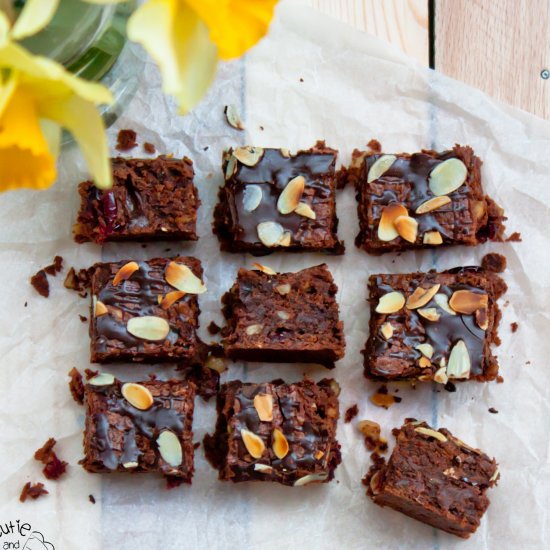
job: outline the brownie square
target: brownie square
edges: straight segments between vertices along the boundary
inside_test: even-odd
[[[292,154],[287,149],[272,149],[247,146],[225,151],[223,157],[225,184],[219,191],[219,201],[214,214],[214,230],[220,241],[222,250],[233,252],[249,252],[256,255],[266,254],[277,250],[294,251],[322,251],[338,254],[344,253],[344,246],[338,239],[337,232],[335,163],[338,151],[326,147],[324,142],[318,142],[313,148]]]
[[[112,263],[97,263],[91,269],[92,308],[90,317],[91,361],[101,363],[117,361],[143,361],[148,362],[171,361],[178,362],[183,366],[192,364],[202,352],[202,344],[197,335],[200,311],[196,293],[206,290],[200,281],[203,272],[200,261],[191,257],[176,257],[172,259],[160,258],[136,262],[121,261]],[[186,273],[190,282],[198,280],[197,288],[181,286],[181,281],[175,281],[179,289],[168,282],[167,277],[174,284],[168,273]],[[182,292],[181,288],[187,288],[187,292]]]
[[[74,228],[75,241],[81,243],[90,241],[100,244],[109,241],[139,241],[157,239],[168,240],[173,239],[194,241],[198,239],[196,231],[197,210],[200,204],[197,190],[193,183],[194,174],[192,162],[189,158],[178,159],[161,156],[154,159],[134,159],[112,158],[113,186],[110,190],[98,190],[91,181],[85,181],[79,185],[81,205]]]
[[[496,300],[506,291],[506,284],[498,275],[478,267],[463,267],[439,273],[434,272],[384,275],[372,275],[369,279],[369,299],[371,311],[369,337],[364,352],[365,377],[383,380],[407,380],[434,381],[444,384],[450,381],[460,381],[472,379],[479,381],[492,381],[498,376],[498,363],[491,350],[491,344],[500,344],[497,331],[501,314]]]
[[[348,173],[348,180],[355,183],[360,229],[355,244],[370,253],[377,254],[385,252],[445,245],[476,245],[487,240],[502,240],[504,213],[483,191],[480,168],[482,163],[470,147],[456,145],[453,149],[442,152],[427,150],[412,154],[383,154],[378,151],[354,151],[352,166]]]
[[[92,378],[84,385],[84,402],[86,409],[84,440],[84,459],[80,462],[86,470],[93,473],[130,472],[158,472],[182,482],[190,483],[194,469],[193,462],[194,454],[192,425],[195,393],[193,384],[177,380],[149,380],[137,383],[124,383],[105,373]]]
[[[486,495],[487,488],[494,486],[499,478],[497,463],[479,450],[468,446],[445,429],[434,430],[425,422],[420,422],[408,419],[400,429],[393,430],[397,441],[388,463],[381,459],[370,469],[365,481],[368,486],[367,493],[375,503],[392,508],[422,522],[463,538],[467,538],[475,532],[490,502]]]
[[[335,361],[343,357],[345,348],[343,324],[339,319],[339,309],[336,300],[337,287],[326,265],[322,264],[293,273],[277,273],[269,271],[240,269],[235,284],[222,298],[224,316],[227,320],[227,326],[224,330],[222,343],[227,357],[246,361],[319,363],[333,369]]]
[[[300,486],[312,483],[327,482],[333,478],[335,469],[341,461],[340,446],[336,439],[337,420],[339,415],[338,386],[334,380],[325,379],[317,383],[307,378],[298,383],[286,384],[280,380],[258,384],[235,381],[222,385],[217,401],[218,417],[215,434],[205,436],[204,445],[207,458],[219,472],[219,479],[233,482],[250,481],[273,481],[285,485]]]

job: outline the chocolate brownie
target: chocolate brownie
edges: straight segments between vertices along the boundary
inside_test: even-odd
[[[439,273],[435,272],[385,275],[372,275],[369,280],[371,316],[369,337],[364,352],[365,377],[383,380],[407,380],[434,381],[444,384],[449,380],[455,381],[473,379],[480,381],[496,380],[498,373],[498,363],[491,350],[491,345],[500,343],[497,330],[501,315],[496,301],[506,290],[506,283],[497,275],[478,267],[462,267]]]
[[[91,278],[92,304],[90,319],[91,357],[92,362],[103,363],[117,361],[143,361],[147,362],[170,361],[179,362],[183,366],[192,364],[203,351],[197,333],[200,312],[197,295],[207,290],[201,281],[202,269],[200,261],[191,257],[176,257],[172,259],[160,258],[136,262],[121,261],[113,263],[98,263],[93,266]]]
[[[79,185],[81,205],[74,228],[75,241],[81,243],[90,241],[100,244],[109,241],[136,241],[159,239],[197,240],[196,228],[197,210],[200,204],[197,190],[193,183],[194,174],[192,162],[189,158],[178,159],[161,156],[154,159],[134,159],[112,158],[113,186],[111,190],[100,190],[90,181],[85,181]]]
[[[356,239],[356,245],[370,253],[376,254],[391,251],[447,245],[476,245],[487,240],[502,240],[504,215],[501,208],[483,192],[481,177],[481,161],[468,146],[456,145],[453,149],[442,152],[427,150],[412,154],[386,154],[376,151],[363,152],[356,150],[353,155],[352,167],[347,171],[347,180],[355,184],[360,226],[360,231]]]
[[[336,300],[337,288],[326,265],[322,264],[293,273],[277,273],[258,264],[265,271],[240,269],[235,284],[222,298],[223,312],[229,324],[224,328],[222,344],[228,358],[250,361],[277,362],[310,362],[322,364],[328,368],[334,367],[334,362],[343,357],[345,348],[343,324],[339,319],[339,309]]]
[[[445,429],[434,430],[425,422],[420,422],[409,419],[400,429],[394,431],[397,441],[387,465],[384,459],[378,459],[364,480],[368,487],[367,493],[375,503],[392,508],[422,522],[463,538],[467,538],[475,532],[490,502],[486,495],[487,489],[494,486],[499,478],[497,463],[479,450],[468,446]]]
[[[287,485],[297,486],[330,481],[334,476],[334,470],[341,461],[340,446],[336,439],[336,432],[339,409],[337,393],[339,389],[334,380],[325,379],[317,383],[307,378],[298,383],[286,384],[281,380],[257,384],[234,381],[222,385],[217,402],[218,419],[215,434],[205,436],[204,445],[207,458],[219,472],[219,479],[233,482],[250,481],[272,481]]]
[[[338,151],[325,146],[324,142],[318,142],[313,148],[292,154],[287,149],[272,149],[247,146],[225,151],[223,157],[223,169],[225,176],[225,184],[219,191],[219,201],[214,214],[214,230],[220,241],[222,250],[233,252],[249,252],[257,255],[266,254],[277,250],[294,251],[321,251],[342,254],[345,246],[338,239],[337,232],[335,163]]]
[[[137,383],[124,383],[104,372],[88,380],[85,386],[84,402],[86,409],[84,440],[84,459],[80,462],[86,470],[93,473],[130,472],[158,472],[190,484],[194,470],[193,461],[194,454],[192,425],[195,393],[194,385],[180,380],[150,380]]]

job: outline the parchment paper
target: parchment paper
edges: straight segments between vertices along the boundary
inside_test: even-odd
[[[59,183],[45,193],[17,192],[0,195],[0,283],[2,290],[0,321],[1,392],[0,407],[0,524],[17,519],[28,522],[58,549],[258,548],[279,550],[283,548],[549,548],[549,365],[549,178],[550,124],[493,101],[480,92],[410,62],[387,45],[307,9],[282,4],[268,38],[241,60],[223,66],[210,93],[190,116],[177,117],[174,102],[162,95],[156,66],[146,60],[138,92],[110,133],[113,145],[118,128],[136,128],[140,142],[152,141],[160,152],[189,156],[194,160],[202,204],[199,215],[200,240],[197,244],[117,245],[104,247],[74,244],[70,234],[78,203],[75,186],[86,175],[78,152],[68,150],[61,159]],[[348,246],[344,257],[275,254],[262,262],[278,270],[295,270],[327,261],[336,280],[347,340],[347,354],[332,373],[311,366],[232,364],[222,379],[266,380],[281,376],[290,381],[300,379],[304,371],[317,379],[333,373],[342,386],[341,410],[357,402],[361,418],[376,419],[391,442],[390,430],[411,415],[450,429],[456,436],[498,458],[502,477],[498,487],[490,492],[491,505],[476,535],[465,542],[369,502],[360,481],[369,466],[368,454],[354,424],[338,424],[344,459],[333,483],[296,490],[269,484],[228,484],[217,481],[216,473],[204,460],[202,447],[196,453],[196,473],[192,485],[167,492],[157,476],[103,476],[86,474],[77,463],[82,454],[83,411],[68,394],[66,373],[74,366],[89,367],[87,324],[79,322],[78,314],[88,315],[88,301],[62,288],[64,273],[51,282],[51,298],[45,301],[28,285],[28,277],[60,253],[68,266],[86,267],[101,259],[145,258],[170,252],[197,255],[204,263],[209,291],[200,297],[202,332],[211,320],[221,321],[219,298],[231,285],[238,268],[252,263],[251,256],[221,254],[209,227],[220,177],[220,158],[223,147],[247,143],[264,146],[308,147],[321,137],[341,152],[340,161],[348,164],[352,150],[377,137],[387,152],[416,151],[423,147],[446,148],[456,143],[470,144],[484,161],[483,174],[486,190],[507,210],[509,233],[520,230],[524,242],[371,257],[353,247],[358,225],[353,190],[347,189],[339,195],[340,234]],[[476,264],[491,250],[506,254],[509,264],[499,355],[504,384],[462,383],[454,394],[434,385],[398,386],[403,401],[387,411],[370,404],[369,397],[378,386],[363,379],[361,350],[367,337],[366,281],[370,273],[411,271]],[[50,496],[20,505],[17,498],[25,481],[45,481],[32,455],[50,435],[58,439],[58,453],[71,464],[68,475],[57,482],[45,482]],[[197,402],[194,426],[196,442],[215,425],[214,403]],[[238,133],[224,123],[223,105],[236,103],[246,123],[246,132]],[[153,370],[144,366],[112,366],[106,369],[126,379],[140,380]],[[511,334],[510,322],[519,322],[518,333]],[[94,506],[87,500],[90,493],[98,500]],[[141,146],[131,153],[141,155]]]

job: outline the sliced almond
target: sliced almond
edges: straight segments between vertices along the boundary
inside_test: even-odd
[[[269,422],[273,421],[273,395],[260,393],[255,396],[253,402],[254,407],[259,416],[260,421]]]
[[[161,341],[167,338],[170,331],[170,327],[167,321],[162,318],[154,316],[145,316],[141,317],[135,317],[128,320],[126,329],[129,333],[138,338],[151,341]]]
[[[423,435],[429,436],[434,438],[442,442],[446,442],[447,438],[441,433],[432,429],[424,427],[417,427],[416,426],[415,431]]]
[[[471,363],[467,348],[463,340],[459,340],[454,346],[451,351],[446,369],[447,375],[449,379],[465,379],[469,378],[471,367]]]
[[[288,182],[278,198],[277,205],[278,211],[282,214],[288,214],[296,210],[299,204],[305,188],[305,178],[302,176],[296,176]]]
[[[447,295],[441,293],[434,295],[434,300],[438,306],[439,307],[446,312],[452,315],[456,315],[456,312],[455,312],[449,307]]]
[[[401,216],[408,216],[408,211],[402,204],[393,203],[384,207],[380,220],[377,233],[378,237],[381,241],[388,242],[397,238],[399,234],[394,224],[395,219]]]
[[[393,335],[394,330],[390,322],[386,322],[381,326],[380,331],[383,337],[387,340],[389,340]]]
[[[429,188],[436,196],[447,195],[455,191],[464,184],[468,173],[466,166],[462,161],[456,158],[450,158],[437,165],[431,172],[429,176]]]
[[[420,205],[415,211],[415,213],[421,215],[438,209],[445,205],[450,203],[451,199],[447,196],[437,196],[430,199]]]
[[[286,438],[283,433],[279,429],[275,428],[273,431],[273,442],[272,447],[275,454],[277,458],[282,459],[288,454],[289,450],[289,444]]]
[[[426,368],[431,367],[431,360],[424,356],[420,357],[420,358],[418,363],[421,368]]]
[[[286,295],[290,293],[291,289],[291,285],[286,283],[285,284],[277,285],[275,288],[276,291],[281,295]]]
[[[488,328],[489,323],[488,312],[487,308],[484,307],[477,310],[476,309],[475,315],[476,325],[483,330],[487,330]]]
[[[472,201],[472,211],[473,217],[475,221],[480,221],[485,217],[487,210],[487,203],[484,199],[483,201]]]
[[[122,464],[125,469],[134,469],[138,467],[139,466],[138,462],[132,461],[128,462],[126,462]]]
[[[270,465],[258,463],[254,465],[254,470],[259,472],[262,473],[267,473],[265,474],[271,473],[273,468]]]
[[[179,467],[183,461],[183,453],[180,441],[176,434],[170,430],[164,429],[157,438],[157,444],[160,455],[166,463],[175,468]]]
[[[409,296],[406,302],[406,307],[409,309],[416,309],[424,306],[428,304],[438,291],[440,288],[440,284],[436,284],[428,288],[417,287],[413,293]]]
[[[220,374],[226,371],[227,367],[224,360],[221,358],[210,355],[207,359],[205,363],[205,367],[215,371]]]
[[[325,453],[322,451],[321,450],[317,450],[314,455],[314,457],[316,460],[320,460],[324,455]]]
[[[308,204],[301,202],[300,202],[296,208],[294,210],[295,213],[304,217],[315,220],[316,218],[316,214],[313,210]]]
[[[260,324],[255,324],[248,326],[245,331],[247,335],[251,336],[254,335],[258,334],[262,332],[263,326]]]
[[[263,197],[263,193],[261,187],[257,185],[245,185],[243,193],[243,207],[246,212],[252,212],[259,206],[261,202]]]
[[[246,128],[245,127],[239,115],[237,108],[233,103],[224,107],[224,112],[227,121],[230,126],[237,130],[242,131]]]
[[[405,298],[401,292],[393,291],[386,294],[380,297],[379,302],[377,306],[375,312],[383,314],[389,314],[394,313],[400,310],[405,304]]]
[[[454,292],[449,301],[450,306],[455,312],[466,314],[471,314],[481,308],[487,307],[488,303],[488,295],[485,293],[477,293],[467,290],[458,290]]]
[[[383,155],[377,159],[370,168],[368,174],[367,179],[367,183],[370,183],[378,179],[385,173],[389,170],[396,160],[396,155]]]
[[[263,440],[258,436],[252,432],[246,429],[241,429],[240,433],[244,444],[249,454],[254,458],[261,458],[265,450],[265,446]]]
[[[286,311],[280,310],[281,311],[277,311],[276,313],[279,318],[283,320],[287,320],[291,317],[290,316]]]
[[[395,228],[400,236],[408,242],[415,243],[417,237],[418,231],[418,223],[415,219],[411,217],[406,215],[402,215],[395,218],[394,223]]]
[[[111,385],[115,382],[115,378],[112,374],[106,373],[101,373],[89,379],[86,383],[95,386],[102,386]]]
[[[328,474],[324,473],[320,473],[318,474],[310,474],[300,478],[295,481],[293,485],[294,487],[303,486],[313,483],[318,482],[325,482],[328,478]]]
[[[233,174],[235,173],[237,166],[237,161],[236,157],[232,154],[231,153],[227,162],[225,172],[225,178],[226,180],[230,179]]]
[[[432,322],[437,322],[440,318],[440,314],[437,310],[436,308],[421,308],[417,310],[418,314],[422,316],[424,318]]]
[[[499,468],[497,467],[494,472],[489,481],[492,482],[496,481],[499,476],[500,472],[499,473]]]
[[[428,343],[423,343],[416,346],[414,348],[421,352],[424,356],[430,359],[433,357],[434,349],[432,345]]]
[[[333,379],[330,379],[329,382],[330,389],[331,389],[333,393],[337,398],[340,394],[341,390],[341,388],[337,381]]]
[[[236,148],[233,152],[234,157],[243,164],[247,166],[252,167],[258,163],[262,156],[264,151],[259,147],[247,146]]]
[[[165,272],[165,278],[166,282],[175,288],[183,292],[193,294],[201,294],[207,291],[206,287],[203,283],[192,271],[188,266],[171,261],[166,267]]]
[[[175,290],[177,291],[172,291],[167,293],[162,299],[160,303],[162,309],[167,310],[175,303],[183,297],[185,296],[185,292],[179,290]]]
[[[279,223],[271,221],[266,222],[262,222],[257,225],[257,233],[260,240],[266,247],[272,247],[278,245],[284,234],[284,229]]]
[[[429,231],[423,234],[423,244],[432,245],[440,245],[443,243],[443,239],[441,234],[437,231]]]
[[[289,149],[287,148],[280,148],[280,154],[285,158],[289,158],[291,157],[291,153]]]
[[[133,383],[124,383],[121,389],[121,392],[123,396],[131,405],[140,410],[148,410],[153,405],[154,399],[149,389],[141,384]]]
[[[379,491],[378,483],[380,475],[380,471],[376,471],[372,476],[369,482],[369,486],[373,495],[378,495]]]
[[[134,261],[127,263],[120,268],[117,272],[112,282],[113,286],[117,286],[122,280],[126,280],[130,278],[133,273],[139,269],[139,265]]]
[[[271,275],[276,275],[277,273],[276,271],[269,267],[256,262],[252,264],[254,268],[266,274]]]
[[[441,384],[446,384],[448,381],[448,377],[446,373],[446,367],[442,366],[435,371],[433,378],[434,381]]]
[[[160,305],[162,303],[163,299],[164,298],[162,294],[158,294],[160,295],[157,295],[157,304]]]
[[[277,244],[282,247],[286,247],[290,246],[292,236],[290,232],[286,231],[283,234],[283,235]]]
[[[94,313],[96,317],[98,317],[104,315],[108,313],[108,310],[104,303],[98,300],[97,300],[95,304],[95,309]]]

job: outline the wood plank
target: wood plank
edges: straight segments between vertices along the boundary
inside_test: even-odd
[[[429,55],[428,8],[428,0],[302,0],[302,2],[313,6],[326,14],[350,24],[356,28],[377,36],[401,48],[404,52],[424,65],[428,65]]]
[[[484,91],[495,98],[546,118],[550,118],[550,80],[541,79],[541,70],[550,69],[550,2],[546,0],[435,0],[435,68],[452,77],[463,81]]]

